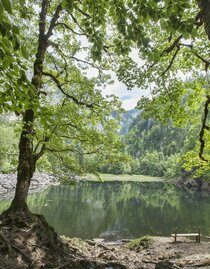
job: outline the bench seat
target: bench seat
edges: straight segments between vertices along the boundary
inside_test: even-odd
[[[199,236],[199,233],[186,233],[180,234],[176,233],[178,234],[171,234],[172,237],[176,237],[174,236],[181,237],[190,237]]]
[[[200,238],[201,234],[200,236],[200,231],[197,233],[176,233],[170,235],[173,237],[174,237],[176,243],[177,241],[177,237],[194,237],[196,238],[196,242],[200,243]]]

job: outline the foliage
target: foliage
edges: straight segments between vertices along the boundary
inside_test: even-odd
[[[138,252],[151,246],[151,245],[153,241],[153,239],[149,236],[143,236],[143,237],[135,239],[128,243],[128,248],[131,248],[129,249],[134,250]]]
[[[82,173],[93,170],[86,156],[92,154],[105,156],[103,160],[109,155],[110,160],[123,158],[119,153],[122,144],[113,130],[117,128],[117,124],[111,117],[111,113],[116,110],[120,110],[120,104],[115,97],[103,97],[98,87],[109,81],[106,70],[117,70],[118,78],[130,88],[137,86],[151,89],[151,97],[145,97],[140,100],[139,106],[144,108],[144,116],[148,118],[151,116],[166,123],[170,117],[173,124],[179,126],[191,120],[195,113],[200,111],[200,104],[205,104],[207,89],[203,88],[204,82],[203,78],[196,81],[186,81],[186,77],[190,74],[194,77],[203,70],[204,64],[207,71],[209,63],[206,59],[206,52],[209,45],[206,34],[208,35],[208,17],[205,13],[203,1],[140,1],[82,1],[52,1],[44,0],[35,2],[23,0],[14,5],[14,11],[9,1],[2,1],[0,8],[2,15],[1,32],[1,48],[2,52],[1,63],[3,67],[1,74],[3,87],[0,91],[0,110],[6,112],[11,111],[24,117],[23,126],[20,144],[26,142],[31,145],[27,149],[33,163],[29,164],[31,171],[46,151],[50,158],[57,158],[63,166],[78,173]],[[169,156],[175,151],[176,144],[171,143],[165,150],[164,155]],[[122,167],[118,163],[116,168],[120,173],[124,170],[131,171],[131,164]],[[146,158],[146,164],[150,159],[157,161],[160,157],[156,157],[155,149]],[[139,59],[133,59],[130,54],[134,48],[139,54]],[[87,76],[88,72],[95,70],[96,76]],[[22,151],[20,160],[24,159],[27,154]],[[158,129],[149,135],[159,135]],[[137,147],[141,151],[141,141]],[[203,22],[206,28],[200,27]],[[26,10],[30,16],[26,16]],[[135,157],[139,158],[138,153]]]
[[[0,121],[1,122],[0,127],[0,172],[5,173],[13,172],[16,170],[17,164],[18,149],[17,146],[18,138],[18,134],[16,131],[16,126],[11,122],[10,121],[8,125],[8,120],[1,118]]]
[[[127,159],[127,163],[119,162],[110,165],[110,164],[99,166],[98,171],[103,173],[124,174],[146,175],[170,178],[179,176],[181,172],[181,168],[182,164],[186,168],[188,161],[184,156],[194,149],[196,145],[196,137],[198,133],[199,126],[195,124],[190,125],[180,128],[172,126],[171,120],[165,125],[163,125],[159,122],[152,119],[145,120],[142,116],[142,112],[130,122],[130,116],[127,121],[122,122],[122,127],[124,130],[128,129],[127,133],[122,136],[126,146],[125,152],[131,157]],[[129,116],[132,112],[128,112]],[[125,120],[127,116],[123,116]],[[191,167],[192,164],[188,166]]]
[[[210,6],[208,1],[203,0],[193,1],[149,1],[147,2],[137,1],[135,7],[131,5],[132,13],[136,20],[136,25],[140,21],[141,36],[137,46],[141,45],[138,51],[139,58],[129,55],[125,58],[121,57],[119,62],[115,63],[119,78],[131,89],[135,86],[148,89],[149,93],[145,94],[138,103],[138,107],[144,110],[143,115],[147,118],[153,118],[166,124],[170,118],[174,126],[181,126],[201,122],[199,135],[200,145],[196,148],[197,154],[201,160],[208,162],[209,158],[208,137],[209,126],[208,125],[208,106],[210,102],[209,91],[209,72],[208,70],[210,65],[208,53],[209,49],[210,29],[208,10]],[[202,165],[192,153],[190,159],[194,158],[194,162],[198,166]],[[196,80],[202,72],[203,75],[200,80]],[[188,81],[188,77],[193,77],[193,80]],[[203,163],[202,166],[208,166]]]

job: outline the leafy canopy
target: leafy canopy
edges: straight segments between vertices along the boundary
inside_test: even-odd
[[[206,11],[209,7],[205,0],[196,1],[178,0],[149,1],[136,0],[68,1],[70,0],[56,1],[41,0],[25,2],[21,1],[12,7],[9,1],[1,0],[0,5],[1,18],[0,37],[2,55],[0,63],[2,67],[0,71],[2,87],[0,91],[1,112],[14,111],[18,116],[30,109],[34,111],[35,119],[34,131],[31,135],[35,157],[39,159],[45,151],[56,152],[60,149],[59,156],[62,160],[61,151],[73,152],[73,156],[80,155],[91,150],[103,153],[105,149],[116,148],[119,142],[112,132],[114,123],[110,116],[112,111],[119,109],[119,105],[113,96],[108,102],[97,88],[109,80],[106,70],[114,69],[119,77],[129,88],[136,86],[143,88],[151,89],[150,97],[144,97],[139,103],[139,107],[144,107],[146,117],[153,116],[160,120],[170,117],[178,125],[183,123],[183,119],[190,121],[195,111],[199,111],[199,104],[205,103],[208,89],[202,87],[205,83],[203,78],[198,82],[191,81],[186,83],[185,78],[189,76],[197,78],[199,73],[203,70],[207,71],[209,66],[208,55],[209,17]],[[37,64],[37,46],[44,51],[40,64]],[[133,59],[131,55],[132,49],[136,49],[139,53],[139,59]],[[33,70],[34,62],[38,68],[40,76],[36,75],[37,70]],[[91,78],[88,74],[94,69],[96,76]],[[204,133],[206,122],[204,120],[202,128]],[[201,134],[200,138],[202,142],[205,135]],[[202,147],[200,157],[204,154]],[[30,19],[26,16],[26,10],[29,15]],[[99,146],[103,141],[105,146]],[[183,100],[187,105],[183,106]],[[65,133],[66,137],[61,136]]]

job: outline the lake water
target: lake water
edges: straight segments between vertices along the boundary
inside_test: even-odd
[[[49,223],[53,226],[58,233],[71,237],[79,237],[83,239],[101,237],[111,240],[126,238],[134,238],[146,235],[158,235],[167,236],[177,228],[179,232],[191,232],[196,231],[200,228],[202,234],[210,235],[210,195],[205,195],[201,192],[185,192],[172,185],[161,182],[80,182],[73,185],[61,186],[52,186],[40,193],[30,195],[29,200],[29,205],[32,211],[44,215]],[[10,203],[7,201],[0,201],[0,212],[7,208]]]

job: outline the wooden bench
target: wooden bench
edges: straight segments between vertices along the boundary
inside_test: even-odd
[[[200,235],[200,230],[196,233],[181,233],[183,234],[179,233],[176,233],[176,232],[173,234],[171,234],[172,238],[173,236],[175,240],[175,244],[177,241],[177,237],[195,237],[197,243],[200,243],[201,233]]]

